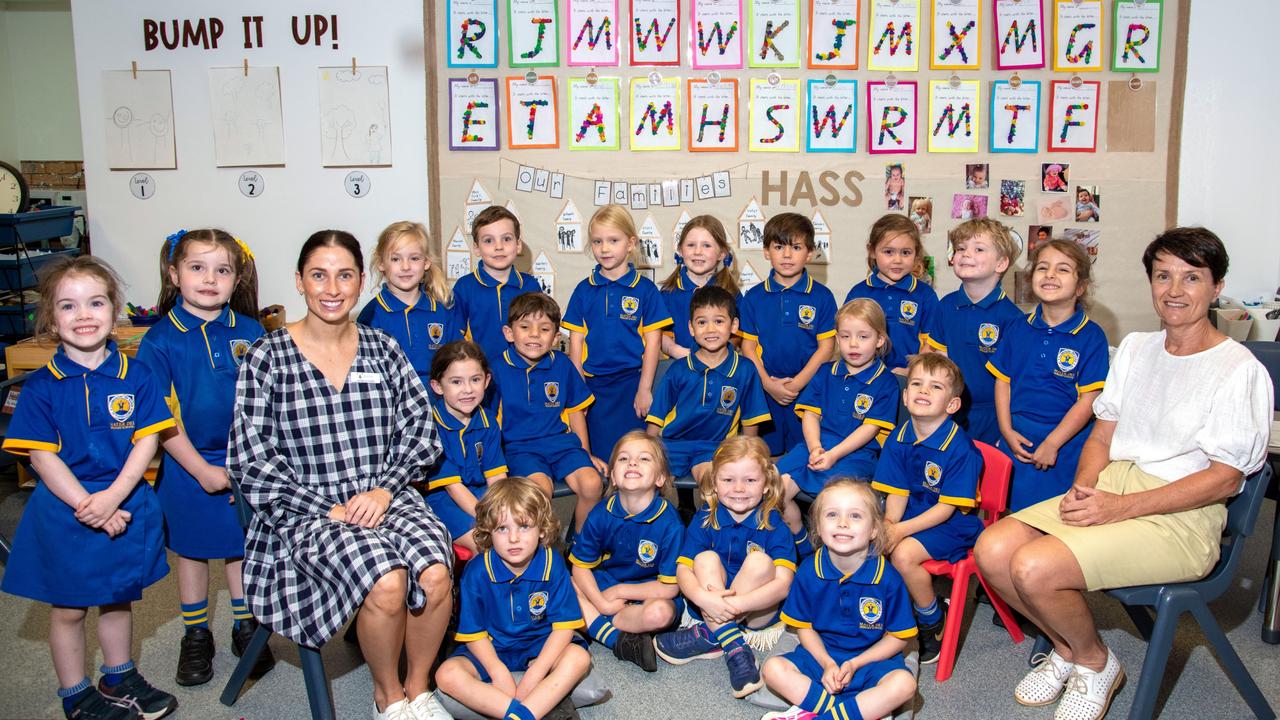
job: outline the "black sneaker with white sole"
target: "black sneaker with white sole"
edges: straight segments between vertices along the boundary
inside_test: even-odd
[[[621,632],[613,650],[615,655],[618,659],[634,663],[647,672],[657,672],[657,657],[654,646],[653,636],[649,633],[635,633]]]
[[[930,625],[918,627],[919,661],[921,665],[929,665],[937,662],[942,648],[946,614],[945,608],[936,623]]]

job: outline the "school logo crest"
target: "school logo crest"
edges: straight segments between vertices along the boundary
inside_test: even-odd
[[[862,393],[858,393],[855,399],[854,406],[855,413],[860,417],[865,415],[871,408],[874,400],[870,394]]]
[[[135,407],[135,394],[110,394],[107,399],[109,414],[117,423],[123,423],[127,421],[132,417]]]
[[[928,487],[935,488],[940,483],[942,476],[942,472],[940,466],[936,463],[932,461],[926,461],[924,468],[925,482]]]
[[[544,392],[548,406],[554,406],[558,405],[559,395],[559,382],[549,381],[544,383]]]
[[[638,298],[633,296],[623,296],[621,300],[621,306],[624,316],[633,316],[638,312],[640,303]]]
[[[816,307],[809,305],[800,305],[798,309],[798,317],[801,323],[807,326],[812,324],[816,317]]]
[[[656,558],[658,550],[657,544],[650,540],[645,539],[641,539],[637,549],[637,554],[638,564],[643,567],[650,567]]]
[[[905,300],[900,301],[900,318],[904,321],[912,321],[918,313],[918,305],[915,301]]]
[[[749,554],[757,552],[765,552],[761,546],[754,542],[749,541],[747,544],[747,553]]]
[[[984,347],[992,347],[998,342],[999,336],[999,327],[992,323],[982,323],[978,329],[978,337],[980,344]]]
[[[431,344],[435,345],[439,344],[443,337],[444,331],[443,323],[428,323],[428,334]]]
[[[483,456],[484,452],[483,442],[475,442],[473,446],[475,456],[477,460],[483,460]]]
[[[548,597],[548,593],[544,591],[539,591],[530,594],[528,597],[529,609],[530,614],[534,619],[538,619],[544,616],[547,608]]]
[[[859,600],[859,613],[865,623],[873,626],[877,624],[881,621],[883,614],[883,607],[881,602],[878,598],[866,596],[862,596]]]
[[[241,362],[247,353],[250,345],[249,341],[244,339],[232,339],[229,344],[231,356],[237,363]]]
[[[1068,348],[1059,348],[1056,359],[1057,366],[1060,371],[1064,373],[1069,373],[1075,370],[1079,359],[1079,354],[1076,350]]]
[[[729,412],[735,404],[737,399],[737,388],[730,386],[722,386],[721,389],[719,403],[720,409],[725,413]]]

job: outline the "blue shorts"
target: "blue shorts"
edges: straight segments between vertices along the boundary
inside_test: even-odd
[[[504,452],[511,475],[515,475],[527,477],[535,472],[551,476],[553,480],[563,480],[575,471],[582,468],[594,468],[589,455],[582,447],[578,435],[571,432],[530,440],[504,443]]]
[[[597,584],[598,589],[603,592],[609,588],[624,582],[616,579],[606,571],[594,568],[591,572]],[[675,607],[675,622],[678,623],[684,612],[686,607],[686,602],[682,594],[678,594],[672,601]],[[629,604],[642,604],[644,601],[629,601]],[[647,582],[643,581],[630,581],[636,583]]]
[[[803,492],[814,497],[832,480],[842,477],[856,478],[866,480],[873,478],[876,465],[876,459],[871,452],[855,451],[837,461],[833,467],[824,471],[816,471],[808,468],[809,450],[804,442],[793,448],[778,460],[776,464],[779,475],[788,474]]]
[[[907,670],[903,657],[900,654],[887,659],[873,662],[857,669],[845,689],[833,697],[836,702],[848,702],[854,699],[857,694],[874,687],[887,675],[897,670]],[[789,661],[813,683],[821,684],[823,673],[821,666],[803,646],[799,646],[794,650],[778,656]],[[832,659],[841,664],[858,653],[841,653],[828,646]]]
[[[693,467],[699,464],[711,461],[720,442],[712,440],[684,440],[676,439],[668,440],[664,438],[664,444],[667,454],[671,472],[673,479],[691,475]]]
[[[961,411],[958,415],[964,415],[957,420],[966,431],[971,440],[979,441],[995,446],[1002,438],[999,430],[998,421],[994,405],[985,405],[975,404]]]
[[[524,671],[537,658],[546,639],[533,647],[509,650],[502,650],[495,648],[498,658],[511,673]],[[459,643],[448,657],[462,657],[469,661],[477,671],[482,682],[490,683],[492,679],[481,663],[470,650],[468,643]],[[589,647],[587,642],[580,634],[575,633],[571,642],[585,648]]]
[[[961,509],[957,508],[949,520],[939,525],[918,532],[910,536],[923,546],[932,559],[945,561],[954,563],[964,559],[973,547],[983,527],[974,510],[964,522],[958,522]]]
[[[804,445],[804,438],[800,419],[794,411],[794,404],[783,406],[776,402],[768,392],[764,393],[768,410],[771,416],[771,422],[763,424],[760,437],[767,443],[771,456],[780,456],[798,444]],[[763,430],[771,427],[767,433]]]
[[[460,538],[474,528],[475,518],[461,509],[443,486],[427,493],[424,498],[427,504],[435,514],[445,525],[453,539]],[[478,500],[482,498],[488,489],[488,484],[479,487],[468,485],[468,488]]]

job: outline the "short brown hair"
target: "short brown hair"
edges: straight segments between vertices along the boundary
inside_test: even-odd
[[[816,550],[822,546],[822,541],[818,530],[820,517],[830,496],[840,490],[848,490],[862,497],[871,515],[872,529],[872,539],[868,552],[869,557],[882,555],[882,545],[886,537],[883,511],[876,493],[864,479],[845,477],[838,477],[827,484],[814,500],[811,506],[809,516],[809,537]]]
[[[1008,227],[994,218],[975,218],[963,222],[951,230],[948,234],[948,241],[953,251],[959,244],[984,234],[988,235],[999,254],[1012,265],[1020,253],[1020,249],[1014,240]]]
[[[473,243],[478,245],[480,240],[480,231],[482,227],[504,220],[509,220],[513,225],[513,231],[517,240],[521,240],[521,228],[519,219],[507,207],[496,205],[491,205],[476,215],[472,222],[472,235]]]
[[[892,236],[902,234],[911,238],[914,244],[916,260],[911,275],[921,277],[924,273],[924,259],[925,253],[919,229],[905,214],[889,213],[878,219],[873,225],[870,231],[867,246],[867,259],[869,271],[874,274],[877,270],[875,255],[877,247]]]
[[[34,328],[36,335],[56,336],[55,312],[58,287],[65,278],[72,275],[88,276],[98,280],[105,286],[107,296],[111,303],[113,320],[120,315],[124,306],[123,283],[116,271],[107,263],[93,256],[84,255],[72,258],[63,257],[54,259],[41,270],[38,286],[40,301],[36,307]]]
[[[774,216],[766,222],[763,233],[763,243],[766,248],[775,245],[789,245],[797,235],[801,236],[807,249],[813,252],[816,248],[815,239],[815,231],[812,221],[807,217],[798,213],[786,212]]]
[[[1209,269],[1214,284],[1221,283],[1228,271],[1229,261],[1227,252],[1222,242],[1216,234],[1204,227],[1175,227],[1167,230],[1156,237],[1145,249],[1142,259],[1149,281],[1152,277],[1154,260],[1158,254],[1162,252],[1179,259],[1194,267]]]
[[[559,537],[560,524],[552,509],[549,497],[532,481],[522,476],[509,476],[493,482],[476,506],[475,525],[473,536],[477,548],[483,553],[493,547],[491,534],[497,526],[504,510],[514,519],[523,520],[538,528],[541,546],[548,546]]]
[[[449,367],[455,362],[466,360],[473,360],[478,363],[483,374],[491,376],[491,369],[484,353],[478,344],[472,341],[463,339],[447,343],[434,354],[429,370],[429,379],[440,383]]]
[[[1075,274],[1077,282],[1077,289],[1083,287],[1084,291],[1077,299],[1077,307],[1087,307],[1087,299],[1092,289],[1092,263],[1087,252],[1079,243],[1063,238],[1056,238],[1038,244],[1030,256],[1029,261],[1028,276],[1032,275],[1039,260],[1044,251],[1051,248],[1067,256],[1075,266]]]
[[[917,371],[932,374],[942,374],[949,377],[952,397],[960,397],[964,389],[964,382],[963,375],[956,363],[946,356],[939,353],[924,353],[914,356],[909,363],[907,369],[908,380]]]
[[[561,321],[561,311],[555,300],[541,291],[534,290],[520,295],[513,299],[509,307],[507,324],[512,325],[525,317],[542,314],[558,327]]]

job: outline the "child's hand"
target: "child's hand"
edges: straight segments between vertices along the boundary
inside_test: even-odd
[[[777,378],[769,377],[763,381],[764,388],[775,401],[782,405],[789,405],[794,401],[799,392],[792,391],[789,385],[791,378]]]
[[[809,451],[808,465],[812,468],[815,461],[825,453],[825,449],[820,445]]]
[[[1016,459],[1024,463],[1029,463],[1033,462],[1033,457],[1028,449],[1034,444],[1015,430],[1010,429],[1007,433],[1002,433],[1005,441]]]
[[[1046,440],[1039,445],[1031,456],[1031,461],[1038,470],[1047,470],[1055,465],[1058,452],[1058,448],[1054,446]]]
[[[835,461],[830,453],[826,451],[821,451],[816,458],[811,457],[809,464],[809,468],[816,471],[823,471],[828,470],[833,466]]]
[[[116,537],[125,532],[128,523],[131,519],[131,513],[125,510],[117,509],[104,525],[102,529],[112,538]]]
[[[709,590],[701,602],[697,604],[705,617],[715,623],[722,624],[732,621],[741,614],[727,599],[736,594],[731,588],[722,590]]]
[[[205,467],[199,476],[195,478],[202,488],[206,493],[213,494],[224,491],[230,488],[230,481],[225,467],[214,465],[206,462]]]
[[[885,536],[882,550],[882,554],[887,555],[892,553],[896,546],[903,538],[899,524],[891,521],[885,520],[884,525]]]
[[[78,521],[95,529],[101,529],[118,509],[120,502],[109,487],[108,489],[91,494],[84,498],[76,509],[75,516]]]
[[[851,677],[851,673],[846,672],[843,665],[838,665],[831,661],[824,669],[821,679],[822,684],[825,690],[830,694],[834,695],[840,693],[847,685]]]
[[[608,466],[606,462],[594,455],[589,455],[590,459],[597,472],[604,478],[608,476]]]
[[[618,589],[620,585],[615,585],[602,592],[602,596],[605,602],[601,606],[597,608],[602,614],[609,615],[615,615],[626,607],[628,601],[620,596]]]
[[[646,418],[652,403],[652,392],[643,389],[639,389],[634,399],[633,405],[637,418],[642,419]]]

